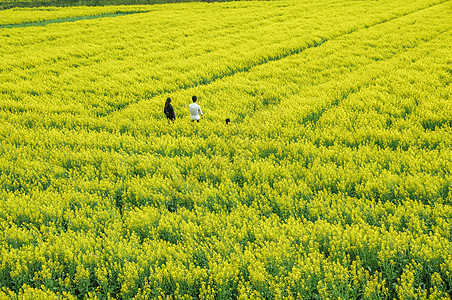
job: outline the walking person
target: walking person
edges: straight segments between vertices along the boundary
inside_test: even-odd
[[[203,114],[200,106],[196,103],[197,101],[197,97],[193,95],[192,100],[193,101],[189,106],[191,121],[193,122],[196,120],[198,123]]]
[[[172,122],[174,123],[175,119],[175,114],[172,104],[171,106],[171,101],[172,101],[170,97],[168,97],[165,103],[164,110],[165,115],[167,116],[168,123],[169,125],[171,121]]]

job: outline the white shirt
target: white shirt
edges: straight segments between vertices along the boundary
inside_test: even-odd
[[[194,103],[189,104],[190,114],[192,120],[198,120],[200,119],[200,115],[202,116],[203,114],[201,108],[197,103],[193,102]]]

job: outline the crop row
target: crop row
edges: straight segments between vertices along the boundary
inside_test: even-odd
[[[450,80],[450,2],[416,1],[389,1],[367,2],[321,1],[316,3],[275,1],[242,3],[174,5],[178,8],[114,18],[30,28],[3,29],[0,94],[0,181],[1,187],[0,206],[0,298],[130,299],[134,298],[229,299],[233,298],[302,299],[450,299],[452,276],[452,180]],[[187,102],[196,93],[206,117],[198,124],[188,122]],[[162,113],[163,100],[172,96],[177,118],[175,124],[168,125]],[[20,32],[9,40],[4,33]],[[137,31],[149,22],[148,31]],[[232,120],[230,125],[223,124],[226,117]]]
[[[190,10],[179,8],[120,17],[81,21],[63,25],[54,24],[42,27],[4,29],[0,41],[2,48],[0,93],[19,107],[24,105],[29,108],[83,114],[105,115],[139,100],[209,83],[266,62],[280,58],[319,45],[325,41],[358,29],[384,22],[423,8],[434,3],[414,2],[404,8],[388,2],[375,6],[354,4],[337,9],[341,2],[324,2],[314,5],[298,2],[281,5],[277,2],[253,5],[253,14],[247,14],[248,4],[240,3],[218,5],[197,4]],[[355,15],[366,12],[366,18],[356,20]],[[193,10],[196,14],[190,15]]]
[[[25,25],[29,26],[47,22],[62,20],[73,21],[78,19],[76,18],[91,17],[101,17],[108,14],[109,15],[143,12],[154,10],[156,6],[138,6],[123,6],[119,8],[114,6],[94,7],[73,7],[59,8],[55,7],[35,8],[17,8],[0,11],[0,28],[8,26],[14,27],[14,25]]]

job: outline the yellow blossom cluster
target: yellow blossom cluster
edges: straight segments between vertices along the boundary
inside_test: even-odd
[[[343,0],[282,0],[220,3],[194,3],[125,7],[120,9],[140,13],[18,28],[0,28],[0,299],[446,299],[452,296],[452,84],[452,22],[450,1],[428,0],[347,1]],[[29,9],[0,12],[1,25],[114,13],[119,8],[78,8],[53,8],[46,12]],[[205,117],[198,123],[190,122],[188,107],[192,95],[197,95]],[[162,111],[166,97],[171,97],[177,120],[169,125]]]

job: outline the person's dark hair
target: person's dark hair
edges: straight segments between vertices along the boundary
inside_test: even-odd
[[[197,96],[192,96],[192,101],[195,102],[197,101]]]
[[[165,103],[165,109],[168,107],[171,102],[171,98],[169,97],[168,97]]]
[[[228,117],[226,120],[226,124],[229,124],[230,123],[230,119]]]

